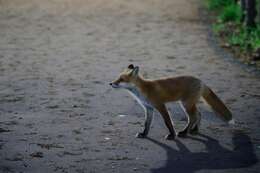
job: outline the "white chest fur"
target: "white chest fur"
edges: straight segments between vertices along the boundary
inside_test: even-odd
[[[149,108],[154,108],[150,102],[143,96],[137,88],[133,87],[129,87],[125,89],[127,89],[127,90],[134,98],[144,109]]]

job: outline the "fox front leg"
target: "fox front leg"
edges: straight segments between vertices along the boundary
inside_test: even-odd
[[[136,137],[139,138],[144,138],[148,135],[151,125],[153,118],[154,109],[150,107],[146,107],[144,108],[145,110],[145,119],[143,132],[139,133],[136,134]]]

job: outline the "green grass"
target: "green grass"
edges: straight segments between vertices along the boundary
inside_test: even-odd
[[[260,25],[258,25],[256,29],[252,29],[252,30],[249,34],[248,39],[248,43],[253,50],[257,50],[256,49],[260,48]]]
[[[217,34],[224,31],[225,29],[225,24],[221,23],[216,23],[218,24],[213,24],[213,31],[216,35]]]
[[[259,47],[260,49],[260,25],[256,26],[258,27],[250,30],[244,26],[240,24],[241,25],[236,25],[230,29],[230,25],[228,25],[223,23],[213,24],[213,31],[215,34],[224,35],[221,33],[224,33],[228,43],[233,46],[237,46],[240,47],[243,52],[247,52],[256,51]]]
[[[239,22],[242,16],[242,12],[241,8],[239,4],[236,4],[234,0],[207,0],[207,5],[209,9],[215,11],[217,15],[217,22],[213,25],[213,29],[214,33],[224,36],[228,43],[233,46],[240,47],[240,49],[244,52],[251,52],[257,50],[260,46],[260,24],[258,24],[256,28],[248,28]],[[259,3],[259,0],[256,1]]]
[[[230,22],[228,21],[239,22],[241,19],[242,15],[242,11],[239,5],[235,4],[230,4],[232,5],[225,6],[222,11],[219,15],[219,17],[218,17],[221,22]]]
[[[209,9],[211,10],[215,10],[220,9],[227,6],[231,4],[234,4],[234,0],[207,0],[207,2],[206,2]]]

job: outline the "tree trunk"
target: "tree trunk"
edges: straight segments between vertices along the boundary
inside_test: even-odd
[[[246,0],[246,25],[248,27],[256,27],[255,19],[257,14],[256,7],[256,0]]]

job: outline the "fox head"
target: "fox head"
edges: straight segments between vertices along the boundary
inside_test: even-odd
[[[133,82],[138,76],[139,68],[138,66],[134,66],[133,64],[130,64],[124,71],[120,73],[119,77],[109,84],[114,88],[126,88],[126,89],[131,86],[131,82],[132,84]]]

